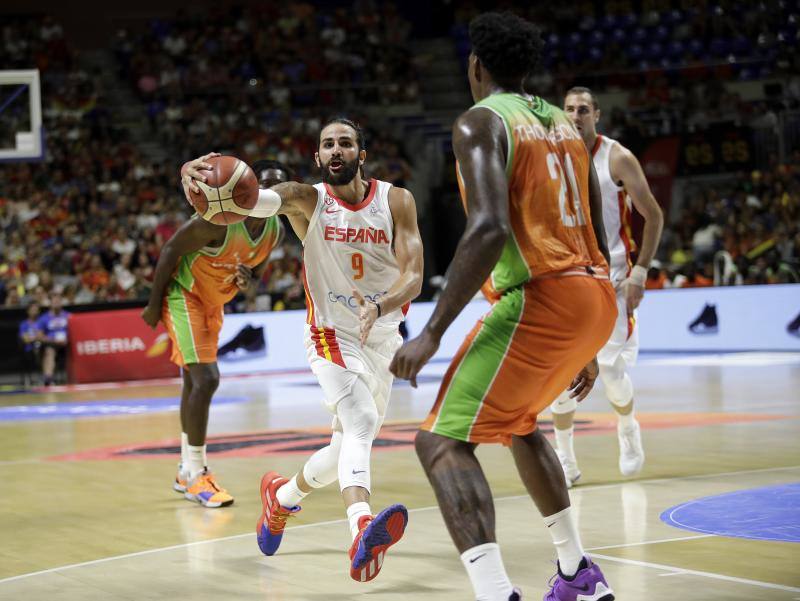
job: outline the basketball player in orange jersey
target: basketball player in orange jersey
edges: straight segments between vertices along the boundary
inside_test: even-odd
[[[172,361],[181,367],[183,380],[180,415],[181,421],[181,460],[173,488],[189,499],[211,508],[231,505],[235,500],[217,481],[209,470],[206,455],[206,437],[210,403],[219,383],[217,352],[223,317],[223,306],[241,290],[245,290],[263,274],[269,254],[280,241],[282,230],[278,217],[258,218],[249,217],[242,222],[226,226],[212,224],[196,215],[177,230],[161,249],[148,304],[141,316],[148,325],[155,327],[160,319],[164,322],[172,343]],[[288,180],[288,170],[279,164],[271,163],[257,175],[263,188]]]
[[[522,597],[506,574],[495,536],[495,519],[491,491],[474,451],[477,444],[500,442],[510,446],[520,475],[544,519],[558,552],[559,570],[544,600],[613,600],[613,594],[599,568],[584,554],[558,457],[537,426],[537,417],[568,385],[579,400],[589,392],[597,375],[596,354],[611,334],[616,315],[614,292],[608,280],[606,250],[597,178],[582,140],[562,110],[522,91],[522,82],[533,69],[543,47],[538,28],[511,13],[485,13],[472,20],[469,31],[472,47],[467,73],[475,105],[457,119],[452,133],[460,187],[469,219],[449,270],[448,282],[422,334],[399,350],[390,366],[395,376],[415,382],[418,372],[435,353],[444,332],[482,285],[494,304],[466,338],[445,375],[435,405],[416,436],[416,451],[433,487],[446,524],[479,601],[516,601]]]
[[[311,456],[302,469],[289,480],[271,471],[261,479],[262,512],[257,525],[257,540],[262,553],[272,556],[279,548],[287,519],[300,510],[299,502],[314,490],[338,480],[350,526],[350,576],[357,581],[371,581],[381,570],[386,550],[401,538],[407,522],[407,508],[397,503],[373,516],[370,504],[370,449],[384,419],[393,379],[387,366],[402,341],[398,330],[406,305],[420,293],[423,271],[423,258],[414,200],[409,191],[378,180],[363,180],[361,168],[367,156],[360,127],[346,119],[334,119],[322,128],[315,159],[323,180],[314,186],[292,182],[281,184],[261,194],[254,214],[285,213],[304,245],[304,273],[308,314],[304,336],[310,364],[324,392],[327,408],[334,414],[331,443]],[[182,171],[186,187],[194,186],[192,179],[202,178],[202,159],[187,164]]]
[[[606,395],[618,417],[619,471],[627,477],[641,471],[645,458],[639,425],[634,416],[633,386],[626,369],[635,364],[638,353],[638,330],[636,310],[642,299],[648,269],[659,244],[663,223],[662,211],[652,194],[640,164],[632,153],[613,139],[597,134],[596,125],[600,117],[599,106],[591,91],[583,86],[568,90],[563,108],[574,124],[591,154],[598,177],[603,201],[603,220],[610,253],[611,281],[617,296],[618,316],[612,336],[598,354],[600,376]],[[556,448],[570,488],[581,476],[573,445],[575,401],[568,392],[563,392],[551,406],[555,430]],[[645,219],[641,246],[635,266],[630,262],[634,243],[631,233],[631,203]]]

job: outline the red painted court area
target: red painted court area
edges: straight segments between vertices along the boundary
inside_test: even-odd
[[[208,437],[208,454],[218,457],[255,457],[269,455],[304,454],[312,453],[328,444],[331,430],[325,428],[278,430],[212,436]],[[725,414],[713,413],[646,413],[637,415],[643,429],[665,429],[729,423],[744,423],[780,420],[788,416],[741,413]],[[180,440],[172,439],[140,444],[101,448],[50,457],[49,461],[71,461],[143,459],[169,459],[180,453]],[[406,449],[413,446],[414,437],[421,421],[386,423],[373,445],[373,450],[380,451]],[[616,432],[615,418],[609,414],[587,414],[575,421],[575,435],[589,435]],[[553,428],[551,420],[545,419],[538,422],[542,431],[549,434]]]

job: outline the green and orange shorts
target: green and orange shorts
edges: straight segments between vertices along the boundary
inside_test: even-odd
[[[594,358],[611,334],[617,315],[615,292],[607,278],[578,270],[533,280],[522,286],[506,291],[467,336],[445,374],[435,405],[422,426],[423,430],[465,442],[510,444],[512,435],[526,435],[535,430],[538,416],[571,382],[584,366]]]
[[[219,337],[223,321],[223,306],[208,306],[196,295],[174,281],[169,286],[162,305],[162,317],[172,344],[171,361],[180,367],[195,363],[216,363]]]

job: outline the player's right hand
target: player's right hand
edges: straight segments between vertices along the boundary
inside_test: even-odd
[[[147,305],[141,314],[142,319],[144,320],[147,325],[154,329],[157,325],[161,318],[161,312],[160,307],[154,307],[150,305]]]
[[[599,374],[599,366],[596,357],[584,367],[574,379],[568,388],[571,391],[570,398],[576,398],[578,403],[583,401],[592,389]]]
[[[221,156],[220,153],[212,152],[195,159],[184,163],[180,170],[181,182],[187,201],[191,204],[190,190],[195,193],[200,193],[199,187],[195,184],[195,180],[206,182],[207,178],[203,172],[214,168],[206,161],[211,158]]]

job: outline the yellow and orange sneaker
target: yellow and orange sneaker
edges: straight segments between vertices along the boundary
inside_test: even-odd
[[[177,492],[182,494],[186,492],[187,487],[187,483],[189,479],[189,472],[183,469],[182,464],[179,464],[178,469],[173,485],[173,489]]]
[[[204,506],[210,508],[215,508],[233,505],[234,499],[225,489],[218,485],[212,473],[205,469],[193,478],[187,481],[187,487],[184,494],[186,499],[198,502]]]

